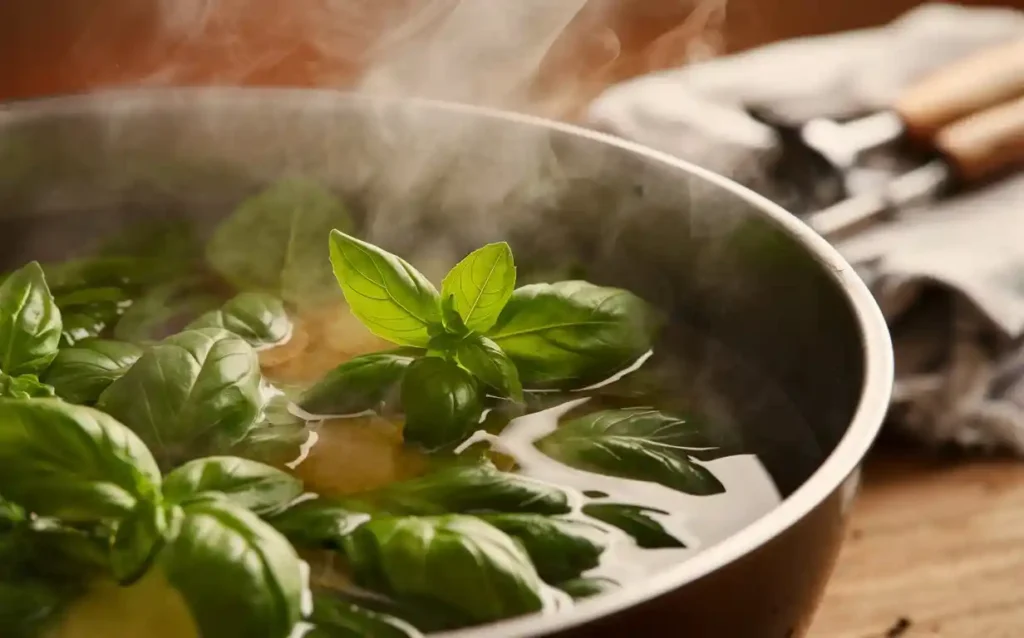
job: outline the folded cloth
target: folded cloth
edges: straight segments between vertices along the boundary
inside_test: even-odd
[[[1006,449],[1024,455],[1024,175],[1015,175],[980,190],[951,197],[901,215],[837,245],[872,289],[889,323],[896,353],[897,377],[890,422],[923,442],[989,450]],[[803,38],[635,79],[609,89],[591,105],[587,119],[592,126],[670,153],[729,176],[799,213],[825,205],[810,188],[798,192],[778,178],[777,167],[785,145],[782,132],[763,123],[767,112],[772,122],[796,126],[814,117],[847,118],[887,108],[906,85],[941,66],[981,48],[1024,37],[1024,12],[930,3],[911,11],[887,26],[830,36]]]

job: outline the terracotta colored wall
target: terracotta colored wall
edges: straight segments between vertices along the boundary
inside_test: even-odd
[[[347,5],[361,8],[358,18],[333,27],[330,52],[311,44],[306,37],[317,12],[333,0],[209,0],[210,11],[200,32],[184,33],[162,28],[155,0],[0,0],[0,99],[82,91],[101,86],[147,83],[198,84],[208,83],[298,85],[321,83],[343,86],[357,76],[366,61],[366,50],[418,0],[347,0]],[[815,0],[729,0],[726,14],[715,0],[703,0],[696,14],[687,0],[590,0],[588,7],[554,49],[548,61],[546,80],[556,84],[563,77],[583,78],[582,91],[597,90],[608,82],[656,68],[676,65],[693,53],[692,40],[708,26],[724,25],[724,39],[711,39],[705,44],[722,49],[740,49],[775,39],[882,23],[918,3],[914,0],[836,0],[820,3]],[[621,54],[609,65],[608,30],[621,42]]]

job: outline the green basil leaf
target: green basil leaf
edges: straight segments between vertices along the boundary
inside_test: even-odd
[[[685,544],[665,530],[661,524],[648,514],[652,513],[665,515],[669,514],[663,511],[634,505],[611,503],[592,503],[585,505],[582,509],[582,513],[587,516],[618,528],[633,538],[638,546],[645,549],[686,548]]]
[[[352,509],[344,503],[322,498],[300,501],[283,511],[269,518],[268,522],[295,545],[308,548],[318,548],[336,550],[342,550],[341,540],[370,518],[368,514]]]
[[[390,402],[397,398],[401,381],[409,364],[413,361],[412,357],[386,353],[378,353],[356,357],[338,366],[302,395],[298,402],[302,410],[314,415],[333,416],[349,415],[371,410],[379,410],[384,403]]]
[[[188,325],[186,329],[215,328],[222,328],[238,336],[255,348],[260,348],[279,344],[287,340],[291,333],[292,323],[285,310],[283,303],[275,297],[262,293],[243,293],[230,300],[220,309],[206,313]]]
[[[159,563],[172,586],[182,594],[202,635],[220,638],[280,638],[288,636],[301,617],[302,599],[309,586],[302,563],[287,540],[249,511],[226,503],[200,502],[185,507],[179,531],[166,545],[159,557]]]
[[[19,399],[56,397],[53,387],[38,380],[35,375],[26,374],[15,377],[0,372],[0,397]]]
[[[600,411],[562,424],[556,431],[536,442],[536,446],[547,455],[574,468],[606,475],[658,483],[670,488],[693,495],[712,495],[724,492],[725,488],[711,472],[691,457],[691,450],[703,448],[708,438],[697,425],[653,410],[639,408],[633,409]]]
[[[163,492],[165,499],[173,503],[186,503],[191,499],[209,492],[222,493],[234,505],[248,509],[262,516],[281,510],[303,492],[302,482],[287,473],[262,463],[235,457],[209,457],[189,462],[175,469],[164,477]]]
[[[335,275],[353,314],[375,335],[399,345],[426,347],[430,338],[430,327],[441,325],[439,296],[433,285],[418,271],[406,261],[379,248],[334,229],[330,236],[330,253]]]
[[[423,635],[413,626],[397,618],[369,610],[349,602],[318,596],[315,600],[313,613],[310,619],[317,628],[306,637],[337,638],[419,638]]]
[[[581,281],[567,281],[550,284],[535,284],[516,289],[488,334],[515,363],[523,383],[544,385],[601,381],[627,367],[651,349],[653,324],[649,308],[645,302],[625,290],[601,287]]]
[[[455,307],[455,299],[454,295],[449,295],[442,298],[441,307],[443,327],[449,335],[463,336],[471,331],[465,324]]]
[[[571,510],[566,492],[555,487],[498,470],[490,461],[471,464],[455,464],[427,475],[393,484],[381,490],[358,496],[388,511],[398,514],[425,515],[448,513],[484,513],[491,512],[508,513],[565,514]]]
[[[402,383],[401,393],[402,405],[406,417],[402,435],[406,442],[414,443],[429,449],[437,449],[460,442],[480,427],[479,423],[483,408],[480,387],[469,373],[454,363],[435,357],[427,357],[416,360],[409,365]]]
[[[470,372],[485,383],[501,392],[505,396],[509,397],[517,401],[523,401],[523,392],[518,373],[515,365],[494,341],[478,335],[473,335],[460,341],[457,351],[458,362]]]
[[[542,610],[545,604],[545,588],[527,555],[516,542],[496,528],[476,518],[453,515],[439,517],[374,519],[359,527],[344,539],[345,554],[357,584],[389,595],[430,599],[451,607],[479,622],[487,622]]]
[[[351,220],[347,208],[328,190],[311,181],[298,179],[280,181],[243,202],[216,230],[207,247],[207,259],[214,270],[240,290],[255,290],[275,295],[297,306],[316,306],[337,297],[337,290],[324,241],[332,229],[350,230]]]
[[[111,548],[110,564],[114,576],[122,586],[130,585],[142,577],[149,569],[164,546],[174,524],[169,518],[180,518],[182,512],[178,509],[167,510],[161,505],[151,500],[140,500],[131,513],[119,523]]]
[[[117,340],[142,343],[156,341],[179,332],[189,321],[205,312],[216,309],[221,304],[221,298],[206,289],[207,282],[197,276],[159,285],[149,289],[134,301],[120,317],[114,327],[113,335]]]
[[[558,584],[557,588],[568,594],[575,600],[581,600],[617,590],[620,587],[618,583],[610,579],[598,577],[583,577],[563,582]]]
[[[506,242],[487,244],[474,251],[461,261],[447,274],[442,283],[442,297],[454,299],[454,306],[470,331],[485,332],[492,327],[515,289],[516,271],[511,250]]]
[[[48,287],[42,269],[38,263],[33,261],[11,274],[0,286],[0,369],[9,375],[38,374],[45,370],[56,355],[62,331],[61,314]]]
[[[77,307],[67,311],[62,311],[62,324],[63,324],[60,347],[70,347],[79,345],[83,342],[100,337],[119,321],[124,312],[125,308],[121,306],[110,304],[95,304],[86,306]]]
[[[553,518],[532,514],[492,514],[479,517],[519,541],[530,557],[543,581],[553,584],[575,578],[584,572],[598,566],[606,544],[599,538],[606,534],[596,526],[581,521]]]
[[[120,378],[112,383],[100,396],[97,405],[134,430],[158,457],[172,465],[201,451],[241,440],[255,422],[263,402],[260,387],[261,375],[256,353],[245,341],[226,331],[209,328],[183,332],[153,346]]]
[[[52,516],[68,522],[93,520],[122,516],[133,508],[138,498],[147,498],[157,490],[161,480],[159,470],[148,449],[138,437],[112,417],[97,410],[52,399],[0,400],[0,490],[7,498],[39,516]]]
[[[134,344],[110,340],[90,339],[74,347],[61,349],[47,371],[44,380],[54,388],[58,396],[71,403],[90,404],[94,403],[108,386],[126,373],[129,368],[142,356],[143,350]]]

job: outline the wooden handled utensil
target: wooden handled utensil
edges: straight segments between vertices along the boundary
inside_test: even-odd
[[[914,145],[934,152],[936,159],[893,180],[877,191],[854,197],[807,217],[809,225],[828,239],[837,240],[859,231],[895,210],[934,198],[951,188],[969,187],[1024,165],[1024,44],[1023,40],[981,53],[940,71],[911,88],[899,99],[891,112],[884,115],[889,121],[887,135],[882,135],[881,119],[876,120],[874,136],[865,135],[860,138],[854,154],[904,136]],[[869,130],[865,120],[853,123],[844,133]],[[848,169],[852,151],[847,149]]]

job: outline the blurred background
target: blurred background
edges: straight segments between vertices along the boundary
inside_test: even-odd
[[[366,83],[366,72],[441,19],[459,0],[293,0],[286,2],[235,0],[0,0],[0,101],[115,87],[211,84],[352,87]],[[1016,638],[1024,634],[1024,467],[1014,455],[976,455],[954,446],[910,444],[891,432],[873,453],[843,554],[811,635],[838,638],[917,636]],[[670,69],[792,38],[885,25],[921,3],[912,0],[866,0],[819,2],[812,0],[578,0],[562,26],[539,30],[551,40],[529,49],[543,53],[532,65],[518,102],[501,104],[565,119],[579,119],[593,99],[615,83],[656,71]],[[1024,8],[1024,0],[989,2],[973,0],[960,4]],[[492,0],[504,8],[528,0]]]

